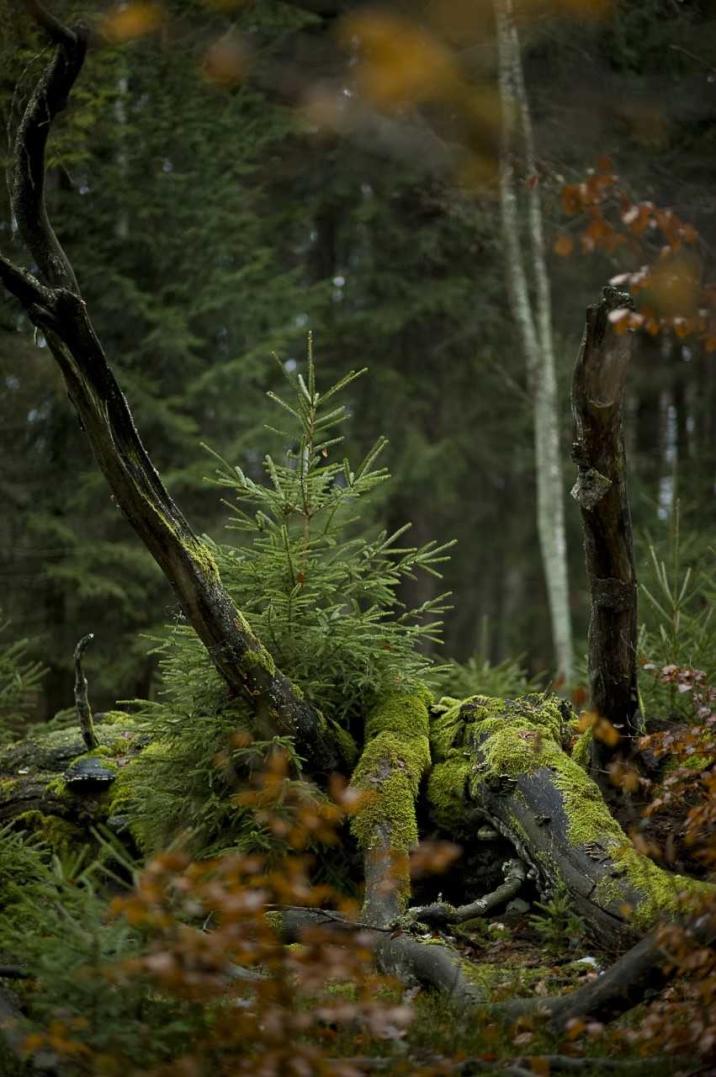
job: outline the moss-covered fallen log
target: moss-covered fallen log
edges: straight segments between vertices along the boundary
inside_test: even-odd
[[[108,820],[111,813],[111,791],[116,775],[148,744],[148,738],[124,712],[116,711],[98,715],[94,731],[97,747],[87,752],[82,731],[77,727],[33,731],[26,739],[0,749],[0,823],[11,823],[25,831],[37,834],[55,848],[74,846],[88,840],[90,828]]]
[[[532,868],[542,893],[562,884],[571,895],[576,909],[597,939],[607,946],[620,946],[644,933],[660,919],[680,912],[684,898],[716,893],[714,886],[667,872],[639,853],[610,812],[597,785],[565,749],[570,736],[570,710],[556,697],[534,695],[513,701],[477,696],[462,702],[451,700],[433,722],[431,737],[434,766],[428,783],[428,794],[437,823],[458,840],[471,840],[464,823],[477,808],[514,846],[520,856]]]

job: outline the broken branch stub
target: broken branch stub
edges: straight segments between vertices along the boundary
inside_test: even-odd
[[[606,286],[599,302],[587,310],[585,328],[572,379],[572,407],[575,430],[573,457],[579,469],[572,495],[580,507],[584,538],[585,557],[591,603],[588,656],[591,709],[614,726],[621,740],[618,744],[594,740],[592,761],[597,771],[602,773],[616,752],[629,755],[635,737],[639,734],[637,680],[637,588],[630,509],[628,500],[623,425],[623,402],[633,337],[629,331],[619,333],[615,313],[634,306],[630,294]]]
[[[92,751],[97,748],[99,743],[94,730],[93,718],[88,691],[88,682],[83,670],[82,662],[84,651],[94,638],[94,633],[89,633],[81,638],[76,645],[74,653],[75,677],[74,691],[76,711],[81,732],[87,750]]]

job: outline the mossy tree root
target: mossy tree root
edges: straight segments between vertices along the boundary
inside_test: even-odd
[[[430,764],[428,693],[416,693],[390,695],[373,710],[366,721],[364,749],[353,775],[352,785],[365,799],[353,819],[353,830],[363,851],[365,886],[363,920],[372,925],[385,926],[395,921],[406,908],[410,894],[409,853],[418,841],[415,805],[420,783]]]
[[[477,696],[463,702],[453,702],[432,725],[432,753],[437,762],[427,786],[436,821],[453,834],[470,807],[478,809],[515,846],[521,859],[532,866],[543,893],[561,884],[573,897],[575,911],[582,915],[591,933],[603,944],[616,947],[639,937],[659,920],[681,912],[685,898],[716,893],[716,886],[669,873],[638,852],[609,810],[597,785],[564,749],[570,720],[563,702],[556,697],[533,695],[514,702]]]
[[[511,999],[490,1008],[495,1015],[511,1021],[524,1016],[540,1014],[548,1018],[550,1026],[556,1031],[563,1031],[573,1018],[586,1017],[606,1022],[617,1018],[641,1002],[647,993],[658,991],[676,974],[677,968],[672,958],[660,943],[658,930],[653,930],[627,951],[595,980],[567,994],[539,999]],[[686,927],[694,947],[712,948],[716,942],[716,920],[712,914],[695,917]]]
[[[471,964],[464,960],[458,952],[446,943],[420,939],[412,935],[348,920],[329,911],[304,908],[293,908],[280,911],[279,930],[285,943],[300,942],[304,933],[319,927],[334,933],[338,944],[347,936],[360,932],[374,949],[377,964],[384,973],[394,976],[409,986],[417,984],[445,993],[470,1006],[484,1006],[489,998],[474,966],[475,976],[470,975]]]

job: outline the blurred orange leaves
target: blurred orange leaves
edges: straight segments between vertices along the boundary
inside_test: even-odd
[[[635,201],[622,185],[610,159],[604,156],[581,183],[565,184],[560,191],[563,213],[575,219],[576,228],[570,231],[562,229],[554,240],[553,251],[561,257],[569,257],[579,245],[583,253],[599,252],[612,255],[621,250],[630,261],[642,261],[638,268],[615,275],[610,283],[626,288],[639,297],[639,311],[614,310],[609,318],[618,333],[641,328],[653,337],[668,329],[678,338],[699,337],[708,353],[716,350],[716,286],[704,283],[700,237],[695,227],[681,218],[671,209],[657,206],[649,200]]]
[[[594,711],[586,710],[581,713],[575,729],[581,734],[590,729],[593,737],[611,747],[615,747],[621,739],[619,732],[608,720]]]
[[[345,47],[357,45],[359,50],[357,80],[360,93],[379,108],[392,109],[429,100],[450,98],[460,90],[461,79],[453,55],[437,38],[411,20],[385,10],[376,8],[349,15],[342,20],[339,30],[339,42]]]
[[[202,63],[202,73],[207,80],[222,88],[229,88],[238,84],[243,80],[248,69],[248,52],[242,39],[238,34],[232,33],[221,38],[211,44],[205,52]]]
[[[101,31],[104,37],[112,43],[119,43],[129,41],[149,35],[157,31],[165,23],[166,14],[164,9],[161,5],[150,0],[135,0],[135,2],[117,5],[109,10],[102,20]]]

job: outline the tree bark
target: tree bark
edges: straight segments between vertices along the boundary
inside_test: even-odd
[[[593,740],[593,764],[602,773],[617,752],[628,756],[640,731],[638,711],[637,672],[637,588],[631,520],[627,491],[625,448],[622,422],[625,385],[631,353],[631,332],[618,333],[611,316],[634,306],[629,294],[607,286],[599,302],[587,310],[585,330],[575,366],[572,387],[572,405],[575,429],[573,455],[578,467],[578,479],[571,493],[580,506],[591,607],[588,649],[589,682],[592,710],[612,725],[621,739],[615,745],[609,737]]]
[[[315,771],[332,769],[337,762],[324,723],[279,670],[223,586],[209,547],[195,535],[185,518],[167,492],[139,436],[128,405],[96,335],[70,263],[49,222],[44,200],[45,144],[53,119],[65,106],[84,59],[87,35],[83,27],[67,28],[32,3],[33,14],[54,43],[54,55],[37,83],[18,129],[14,152],[13,206],[21,235],[46,283],[0,256],[0,281],[21,303],[32,322],[44,333],[96,458],[115,500],[172,585],[183,612],[206,647],[211,660],[231,691],[248,698],[255,710],[258,730],[261,736],[293,735]]]

